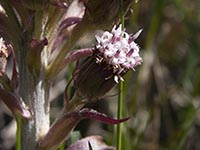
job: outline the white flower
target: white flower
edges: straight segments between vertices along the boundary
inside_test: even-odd
[[[100,54],[98,55],[102,56],[102,59],[108,63],[110,65],[112,65],[115,70],[115,74],[116,73],[119,78],[122,71],[126,71],[130,69],[134,69],[136,66],[141,64],[142,60],[142,59],[139,54],[139,47],[135,42],[134,40],[138,37],[142,30],[139,30],[136,34],[132,35],[125,32],[125,30],[122,30],[122,25],[119,25],[119,27],[114,26],[111,32],[105,31],[102,36],[100,36],[96,35],[97,44],[96,47],[98,50]]]
[[[2,55],[3,54],[7,59],[8,55],[8,51],[7,48],[5,44],[5,42],[1,36],[0,41],[0,54]]]

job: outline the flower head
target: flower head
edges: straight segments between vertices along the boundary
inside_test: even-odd
[[[86,98],[90,100],[96,99],[105,95],[119,80],[123,80],[123,75],[125,75],[128,70],[132,69],[134,70],[136,66],[141,65],[142,59],[139,54],[139,46],[133,41],[138,37],[141,32],[141,30],[134,35],[126,33],[124,29],[123,31],[121,24],[118,28],[114,27],[111,32],[105,31],[102,36],[96,35],[97,44],[94,51],[94,55],[88,58],[86,62],[78,69],[77,73],[74,79],[75,87],[79,95]]]
[[[96,34],[96,39],[98,43],[96,46],[98,52],[97,53],[97,63],[102,63],[98,60],[105,61],[112,67],[113,67],[113,73],[117,75],[119,78],[121,73],[126,72],[130,69],[133,69],[137,66],[141,64],[142,60],[142,59],[139,54],[139,47],[134,41],[139,35],[140,34],[142,30],[140,30],[134,35],[130,35],[123,30],[122,29],[122,25],[120,25],[117,29],[115,25],[111,32],[105,31],[101,37],[97,35]]]

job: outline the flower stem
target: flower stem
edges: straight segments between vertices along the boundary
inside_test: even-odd
[[[118,116],[117,114],[118,119],[121,119],[122,118],[122,114],[123,110],[122,109],[123,105],[122,101],[123,103],[123,83],[121,80],[119,84],[119,89],[120,93],[118,97]],[[117,150],[121,150],[122,137],[122,133],[121,128],[122,128],[122,124],[121,123],[117,125]]]
[[[124,0],[120,0],[120,14],[121,20],[122,28],[123,30],[125,22],[124,13],[124,8],[123,10],[124,6]]]
[[[60,147],[59,150],[65,150],[65,142],[63,142]]]
[[[21,117],[18,115],[16,118],[17,126],[16,139],[16,150],[21,150]]]
[[[119,89],[118,104],[118,112],[117,116],[119,120],[120,119],[122,118],[123,106],[123,102],[122,104],[123,100],[123,81],[120,81],[119,85]],[[122,133],[121,129],[122,131],[121,127],[122,129],[122,124],[118,124],[117,127],[117,138],[116,140],[117,144],[116,146],[117,150],[121,150],[122,138]],[[123,11],[124,5],[123,0],[120,0],[120,12],[121,18],[122,30],[124,27],[124,9]]]

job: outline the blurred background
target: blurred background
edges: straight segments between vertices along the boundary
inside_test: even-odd
[[[136,69],[136,71],[131,71],[126,75],[124,85],[123,117],[131,116],[130,120],[123,124],[123,143],[122,141],[123,150],[200,150],[200,82],[200,0],[148,0],[144,1],[140,0],[138,3],[134,3],[132,7],[132,12],[128,12],[125,24],[128,33],[134,33],[142,28],[143,32],[136,41],[141,48],[141,54],[143,58],[143,64]],[[82,137],[97,134],[102,136],[108,145],[115,145],[116,134],[115,131],[115,126],[105,125],[93,120],[84,120],[79,123],[71,137],[66,144],[66,145]],[[11,114],[5,106],[0,101],[0,150],[10,150],[14,147],[16,126]],[[63,107],[63,95],[60,95],[66,82],[71,78],[71,74],[74,65],[72,64],[65,75],[67,80],[58,80],[52,89],[52,110],[51,108],[52,121]],[[116,87],[102,100],[87,106],[94,108],[112,117],[116,117],[117,111],[117,96],[118,92]],[[94,32],[81,40],[79,48],[86,47],[94,42]]]

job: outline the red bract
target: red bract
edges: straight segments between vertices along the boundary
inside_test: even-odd
[[[69,137],[69,135],[73,129],[77,124],[80,120],[85,119],[92,119],[100,121],[104,123],[111,124],[118,124],[122,122],[126,121],[130,118],[119,119],[121,120],[114,119],[109,117],[104,114],[98,112],[92,109],[87,109],[87,108],[79,111],[68,113],[61,115],[59,119],[56,120],[56,121],[51,127],[48,133],[41,142],[39,146],[39,149],[44,150],[53,150],[57,148],[65,139]]]
[[[14,116],[16,117],[18,115],[22,116],[22,118],[30,119],[32,116],[30,112],[26,107],[24,103],[15,95],[10,92],[8,92],[4,90],[1,87],[0,90],[0,100],[2,100],[13,113]]]

